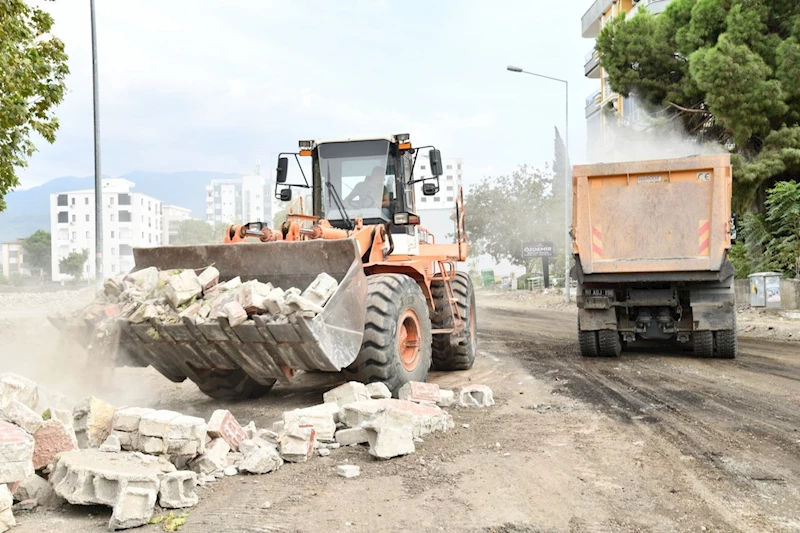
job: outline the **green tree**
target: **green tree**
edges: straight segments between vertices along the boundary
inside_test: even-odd
[[[23,240],[22,245],[24,252],[24,261],[27,265],[36,269],[41,269],[49,274],[51,267],[51,233],[39,229],[35,233]]]
[[[67,256],[59,260],[60,271],[71,276],[75,279],[80,279],[84,271],[84,267],[87,260],[89,252],[88,249],[83,249],[82,252],[72,252]]]
[[[62,101],[65,94],[65,77],[69,72],[63,42],[51,34],[54,21],[46,11],[29,5],[22,0],[3,0],[0,4],[0,212],[6,208],[4,196],[20,184],[16,169],[25,167],[36,148],[31,138],[34,133],[39,135],[49,143],[53,143],[59,124],[53,110]]]
[[[646,103],[680,120],[687,131],[699,141],[719,141],[734,153],[734,209],[742,212],[751,208],[763,210],[767,189],[800,173],[800,11],[800,3],[793,0],[674,0],[661,15],[655,16],[643,9],[628,19],[623,13],[606,25],[597,40],[597,49],[601,54],[601,64],[608,74],[612,89],[625,96],[634,93]]]
[[[178,225],[178,232],[173,243],[175,245],[193,245],[222,243],[224,239],[224,226],[220,225],[213,225],[203,220],[191,219],[181,221]]]

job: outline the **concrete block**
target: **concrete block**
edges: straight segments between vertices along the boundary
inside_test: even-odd
[[[346,429],[342,429],[336,432],[335,437],[336,442],[342,446],[350,446],[367,443],[369,440],[368,431],[364,428],[348,428]]]
[[[248,437],[241,426],[232,414],[227,410],[215,410],[208,423],[207,428],[208,435],[212,438],[221,438],[226,441],[232,450],[238,451],[239,443]]]
[[[39,399],[38,390],[36,383],[22,376],[11,373],[2,373],[0,376],[0,408],[4,407],[12,400],[17,400],[33,410],[37,409]]]
[[[121,443],[117,435],[111,434],[106,440],[100,447],[99,450],[103,452],[110,453],[118,453],[122,451]]]
[[[7,485],[3,484],[0,484],[0,511],[4,511],[11,508],[14,500],[12,494]]]
[[[241,288],[237,293],[237,300],[248,314],[261,314],[265,312],[264,298],[272,291],[273,287],[270,283],[262,283],[256,280],[252,280],[243,284]]]
[[[167,474],[162,478],[159,493],[159,505],[163,508],[174,509],[192,507],[198,504],[198,497],[195,491],[198,481],[197,473],[190,471],[178,471]]]
[[[35,433],[41,426],[44,422],[41,416],[26,405],[17,400],[10,400],[2,410],[2,413],[14,424],[24,429],[31,434]]]
[[[205,452],[205,441],[196,439],[189,440],[185,439],[169,439],[167,442],[167,453],[172,456],[182,456],[191,458]]]
[[[220,315],[226,317],[233,328],[240,325],[246,321],[248,317],[247,312],[238,301],[233,301],[225,304]]]
[[[360,467],[356,465],[338,465],[336,468],[337,475],[346,478],[354,478],[360,476]]]
[[[139,435],[139,443],[136,449],[137,450],[147,454],[156,455],[160,455],[168,453],[169,445],[168,440],[161,437],[156,437],[143,435]]]
[[[4,511],[0,511],[0,533],[3,533],[16,526],[17,525],[11,508]]]
[[[370,396],[365,385],[358,382],[348,382],[337,387],[323,394],[323,399],[325,403],[336,403],[341,407],[351,403],[369,400]]]
[[[191,461],[188,465],[191,470],[199,474],[210,474],[223,469],[227,466],[227,455],[231,448],[226,441],[221,438],[215,438],[208,443],[205,448],[205,452]]]
[[[165,294],[169,302],[173,309],[177,309],[194,298],[200,296],[202,292],[202,287],[194,270],[188,269],[169,276],[166,281]]]
[[[203,418],[182,415],[170,421],[170,431],[167,438],[171,439],[196,440],[204,443],[207,430],[207,424]]]
[[[294,423],[300,425],[309,425],[315,428],[317,440],[325,442],[333,442],[336,430],[336,423],[332,414],[324,409],[305,408],[292,411],[284,412],[283,417],[284,426],[287,427]],[[332,406],[337,404],[328,404]]]
[[[201,288],[204,293],[210,289],[218,284],[220,274],[217,268],[211,266],[202,271],[202,273],[198,275],[198,283],[200,284]]]
[[[144,293],[150,293],[157,287],[159,280],[159,270],[155,267],[151,267],[130,273],[125,276],[125,280],[133,284],[135,288]]]
[[[80,449],[62,453],[56,459],[49,479],[57,495],[74,505],[98,505],[116,506],[125,490],[131,488],[151,491],[157,495],[161,479],[165,474],[175,471],[175,467],[163,457],[157,457],[134,452],[123,452],[116,454],[105,453],[94,449]]]
[[[440,400],[440,387],[436,383],[409,382],[401,387],[398,394],[399,399],[420,403],[435,404]]]
[[[262,301],[262,305],[267,312],[273,315],[279,315],[282,313],[285,306],[284,297],[284,291],[279,288],[273,288],[269,293],[265,295]]]
[[[493,406],[495,403],[492,389],[485,385],[470,385],[461,389],[459,395],[459,405],[462,407],[477,408],[481,408]]]
[[[34,438],[24,430],[8,422],[0,420],[0,484],[7,483],[13,483],[25,479],[34,473],[33,463],[34,443]]]
[[[118,431],[112,431],[112,435],[116,436],[119,440],[122,450],[128,451],[132,451],[139,450],[139,442],[140,436],[138,432],[134,432]]]
[[[13,496],[14,500],[19,502],[31,500],[35,500],[38,505],[46,507],[55,507],[61,500],[55,493],[50,483],[45,479],[38,475],[32,475],[19,483],[14,491]],[[1,509],[3,504],[0,504]]]
[[[117,431],[134,432],[138,432],[141,417],[155,412],[153,409],[132,407],[127,407],[116,410],[112,418],[112,430]]]
[[[158,437],[167,440],[170,436],[172,429],[172,421],[182,416],[180,413],[169,410],[158,410],[141,416],[138,431],[141,436]]]
[[[449,426],[449,414],[434,405],[420,404],[403,400],[386,399],[384,400],[371,400],[349,404],[343,407],[341,413],[341,421],[348,427],[360,427],[370,424],[379,417],[383,417],[384,425],[408,425],[412,426],[414,438],[420,438],[436,431],[446,431]]]
[[[383,427],[375,429],[368,429],[370,450],[370,454],[381,459],[388,459],[394,457],[410,454],[415,452],[414,439],[412,428],[407,426],[401,427]]]
[[[440,392],[439,401],[437,402],[437,406],[442,407],[449,407],[454,406],[456,402],[455,391],[442,389]]]
[[[79,446],[83,448],[98,448],[106,439],[110,433],[113,416],[116,409],[115,407],[95,397],[88,397],[76,405],[73,411],[74,427]]]
[[[242,427],[243,430],[248,439],[252,439],[255,437],[257,430],[256,426],[254,421],[250,421],[247,425]]]
[[[288,290],[284,297],[284,305],[289,308],[290,312],[308,312],[318,314],[322,312],[323,308],[310,300],[305,298],[299,294],[291,293]]]
[[[184,318],[196,318],[199,314],[200,310],[203,306],[203,302],[198,301],[188,306],[182,311],[179,313],[179,317]]]
[[[285,427],[279,439],[280,456],[286,461],[291,462],[306,462],[311,456],[315,447],[315,431],[313,427],[309,425],[303,425],[293,422]]]
[[[313,304],[320,307],[324,306],[337,289],[338,283],[335,278],[324,272],[323,271],[303,292],[301,296]]]
[[[51,407],[45,410],[42,415],[44,420],[48,420],[53,419],[60,421],[65,427],[72,428],[74,427],[74,421],[73,412],[69,410],[64,409],[60,409]]]
[[[241,279],[238,275],[237,277],[231,279],[220,285],[219,291],[231,291],[237,289],[243,285]]]
[[[118,500],[114,506],[108,527],[112,531],[139,527],[148,524],[152,518],[156,501],[157,491],[149,488],[138,488],[129,486],[121,492]]]
[[[330,449],[326,448],[319,448],[317,451],[318,455],[322,457],[326,457],[330,455]]]
[[[257,448],[245,456],[244,460],[239,463],[239,471],[247,472],[253,474],[264,474],[276,471],[284,462],[280,454],[275,449],[270,446],[262,446]]]
[[[371,400],[372,399],[388,399],[392,397],[392,393],[384,383],[380,382],[374,382],[366,385],[367,392]]]
[[[240,472],[239,471],[237,467],[232,465],[230,465],[224,469],[223,472],[226,477],[231,477],[236,475]]]

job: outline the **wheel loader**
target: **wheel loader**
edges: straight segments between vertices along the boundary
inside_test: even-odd
[[[468,274],[455,270],[457,262],[465,261],[469,248],[464,230],[463,194],[460,190],[456,204],[457,236],[455,244],[437,244],[416,213],[415,185],[420,184],[423,195],[437,195],[442,168],[441,153],[433,147],[413,148],[406,133],[377,138],[324,141],[301,141],[299,152],[279,154],[275,190],[276,198],[287,203],[300,191],[281,227],[271,228],[261,222],[229,226],[222,244],[194,246],[167,246],[134,249],[135,271],[156,266],[159,270],[194,269],[213,264],[220,272],[220,284],[239,276],[243,282],[255,279],[283,289],[307,287],[323,271],[339,283],[320,313],[312,318],[297,317],[292,323],[271,323],[257,314],[249,322],[233,327],[224,316],[201,324],[185,318],[179,324],[118,322],[117,365],[152,366],[175,383],[190,379],[207,395],[219,399],[258,398],[278,382],[290,383],[298,371],[342,372],[348,380],[385,383],[395,396],[408,381],[425,381],[431,367],[441,370],[471,369],[476,353],[476,321],[474,289]],[[416,156],[427,148],[432,177],[416,178],[413,172]],[[293,180],[288,180],[289,161],[297,162]],[[310,176],[306,175],[301,158],[310,158]]]

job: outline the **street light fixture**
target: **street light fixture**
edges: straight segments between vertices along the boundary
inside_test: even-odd
[[[564,294],[566,303],[570,303],[570,290],[569,275],[570,263],[569,259],[570,255],[569,251],[571,242],[570,232],[569,193],[571,189],[569,165],[569,81],[523,70],[521,67],[509,65],[506,69],[511,72],[522,73],[558,82],[565,84],[565,141],[567,156],[567,161],[565,162],[564,179],[565,209],[564,207],[565,225],[565,249],[564,253],[565,263],[565,267]]]

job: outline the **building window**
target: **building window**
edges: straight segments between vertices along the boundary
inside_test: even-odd
[[[115,231],[112,230],[110,233],[110,235],[112,239],[115,238]]]
[[[75,204],[75,199],[73,196],[71,199],[71,205],[74,206]]]
[[[109,198],[109,205],[114,205],[115,201],[113,196]]]
[[[115,273],[116,271],[116,265],[111,265],[111,269],[112,273]]]
[[[446,169],[450,170],[452,169],[452,165],[448,165],[447,164]]]
[[[462,168],[462,164],[460,163],[458,164],[457,165],[457,170],[461,170]]]
[[[119,214],[119,221],[122,222],[130,222],[132,221],[131,212],[129,211],[120,211]]]
[[[113,222],[115,221],[115,216],[114,214],[110,214],[110,221]]]
[[[421,200],[422,203],[426,203],[428,199],[427,197],[423,197]]]
[[[119,247],[121,257],[122,256],[128,256],[132,255],[132,248],[130,245],[122,244]]]
[[[121,205],[131,205],[131,198],[129,194],[121,193],[119,194],[118,195],[118,204]]]
[[[86,214],[85,217],[86,222],[89,222],[90,220],[90,215],[88,214]]]
[[[426,170],[426,165],[421,165],[420,168],[420,170]]]
[[[85,205],[89,205],[89,199],[87,196],[85,199]]]
[[[67,206],[68,204],[68,199],[67,195],[63,194],[57,196],[57,205],[60,206]]]
[[[86,237],[87,239],[90,238],[90,231],[86,231],[85,234],[86,232]]]
[[[72,233],[72,239],[75,240],[76,238],[76,233],[74,230]]]
[[[148,211],[151,211],[152,209],[151,201],[148,201]]]
[[[145,233],[143,231],[142,233],[142,239],[146,238],[145,237]]]
[[[449,191],[453,191],[453,186],[451,185],[452,186],[447,186],[447,189],[445,190]]]
[[[451,197],[447,197],[447,202],[451,202],[455,199],[452,196]]]
[[[73,214],[71,218],[71,220],[73,223],[76,222],[76,215]]]
[[[148,242],[151,243],[152,243],[152,234],[148,234]]]
[[[116,255],[116,248],[112,247],[111,250],[111,255],[114,256]]]
[[[140,199],[140,203],[142,207],[144,204],[144,200],[142,199],[144,198]]]
[[[453,180],[453,176],[451,175],[447,175],[446,179],[449,181],[452,181]]]
[[[439,197],[434,197],[434,202],[440,202],[441,200],[441,198]]]
[[[58,212],[58,223],[67,223],[68,221],[68,212],[64,211],[65,212]],[[66,204],[66,199],[65,202]]]

